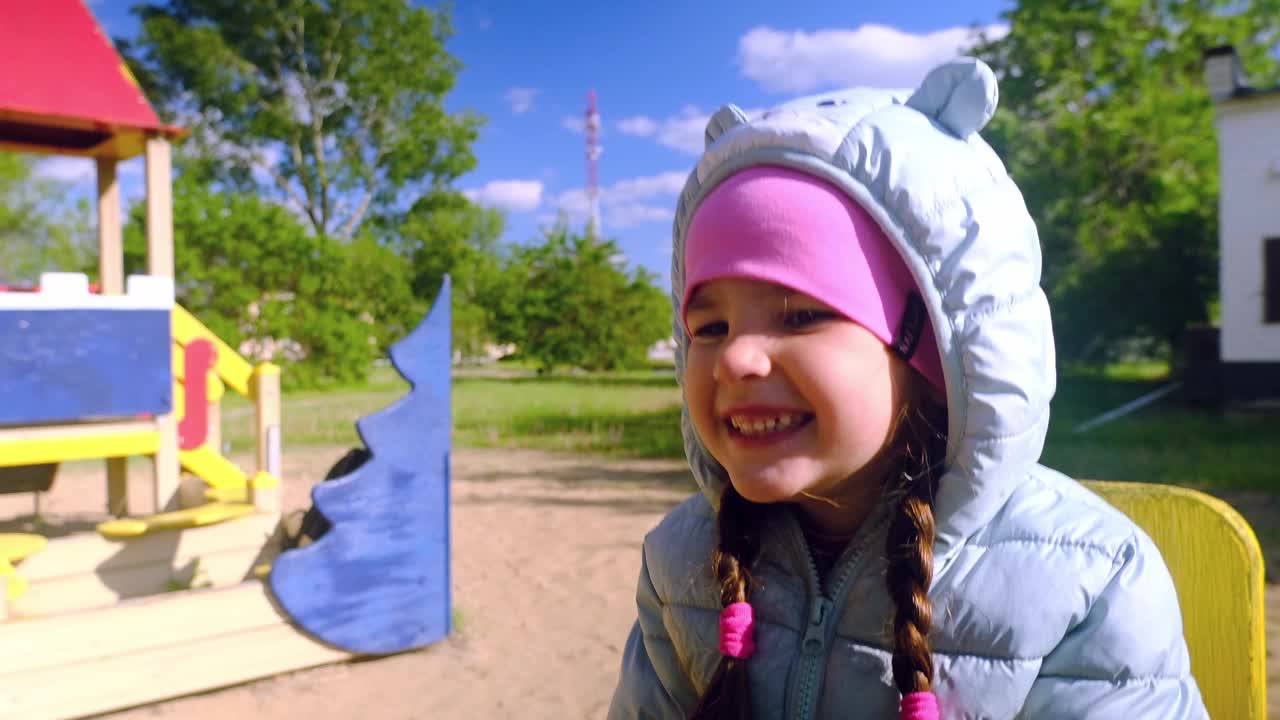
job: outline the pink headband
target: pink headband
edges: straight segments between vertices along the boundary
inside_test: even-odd
[[[935,386],[946,387],[930,320],[908,267],[874,219],[845,193],[825,181],[799,171],[773,166],[757,166],[738,172],[711,191],[696,210],[686,235],[685,254],[686,287],[680,314],[683,322],[692,293],[705,281],[722,278],[754,279],[779,284],[814,297],[856,322],[909,359],[910,364]]]

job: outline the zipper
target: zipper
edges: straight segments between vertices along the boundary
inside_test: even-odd
[[[807,560],[809,571],[806,578],[812,600],[809,610],[809,618],[801,643],[799,656],[794,667],[788,693],[791,697],[789,717],[798,720],[807,720],[814,717],[821,684],[820,680],[835,620],[838,616],[837,603],[842,601],[848,583],[862,563],[867,538],[874,537],[886,518],[868,518],[872,521],[865,526],[860,538],[848,548],[837,564],[838,572],[827,593],[823,593],[816,565],[796,518],[789,516],[789,529],[793,542]]]

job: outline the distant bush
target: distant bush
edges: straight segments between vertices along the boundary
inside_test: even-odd
[[[646,367],[648,347],[670,334],[670,307],[665,292],[655,286],[653,275],[641,268],[625,271],[616,242],[571,233],[563,223],[545,233],[541,243],[515,248],[502,271],[502,290],[494,296],[493,323],[499,341],[517,344],[520,357],[535,364],[543,372],[563,365],[588,370],[610,370]]]

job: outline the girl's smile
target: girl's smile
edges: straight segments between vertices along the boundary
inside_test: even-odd
[[[808,427],[815,415],[808,412],[760,406],[745,406],[729,410],[724,415],[724,420],[731,438],[740,446],[747,449],[765,447],[791,439]]]

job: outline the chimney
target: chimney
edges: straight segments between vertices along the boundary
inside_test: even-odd
[[[1221,102],[1233,98],[1243,90],[1247,90],[1249,86],[1235,49],[1231,44],[1207,49],[1203,54],[1204,64],[1204,73],[1210,94],[1215,102]]]

